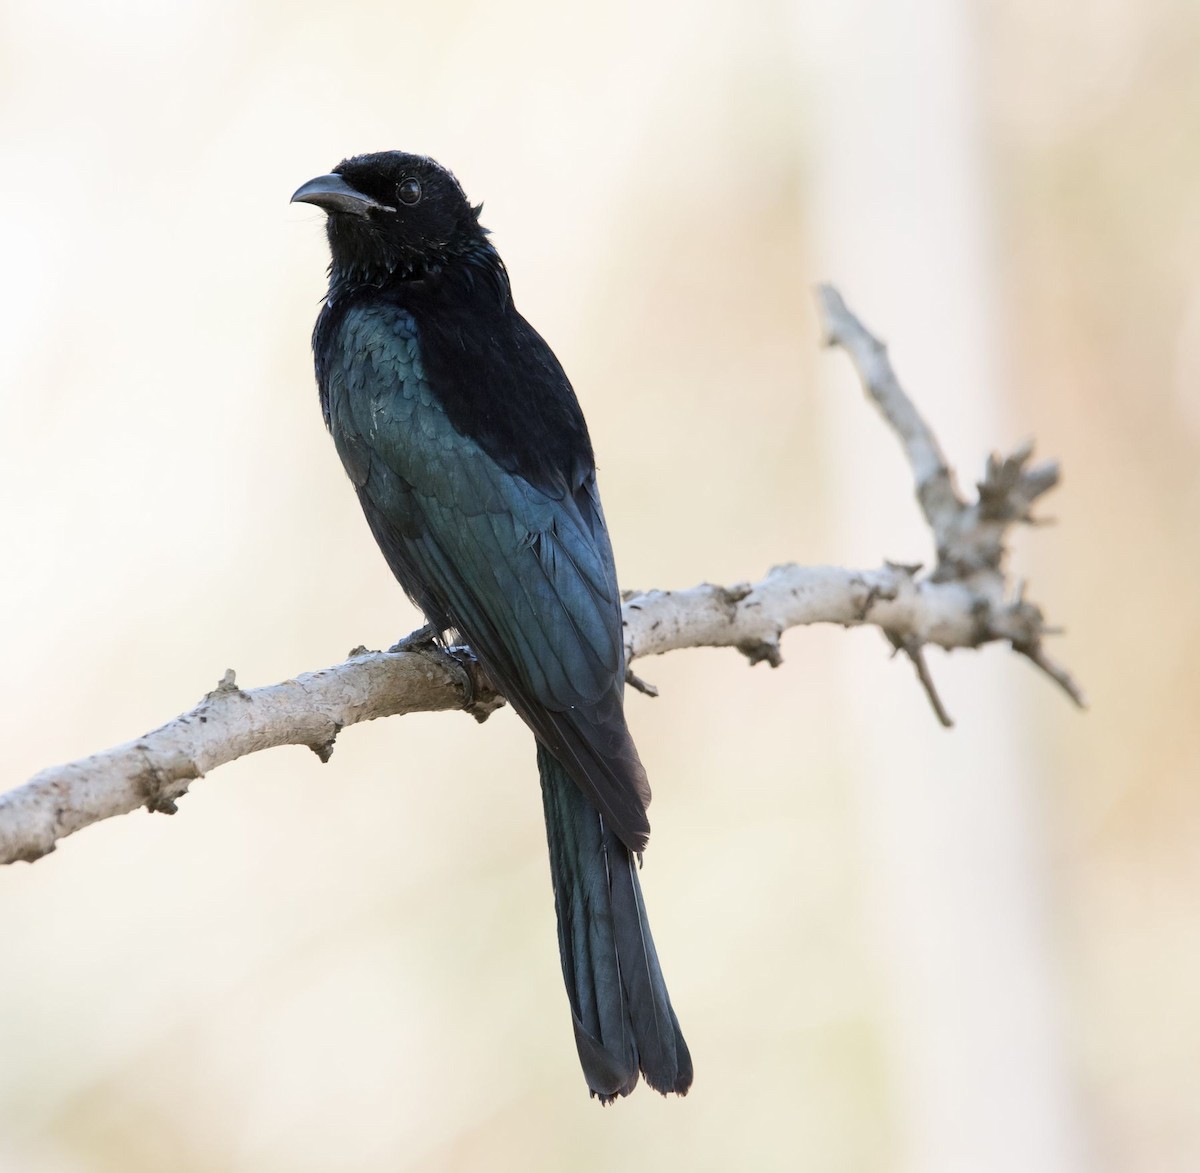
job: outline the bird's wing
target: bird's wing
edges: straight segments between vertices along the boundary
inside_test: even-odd
[[[621,700],[624,662],[620,601],[612,555],[592,472],[575,488],[564,482],[559,491],[538,487],[499,466],[477,443],[454,429],[426,380],[412,321],[406,315],[361,310],[346,315],[341,361],[326,372],[327,409],[331,430],[379,544],[398,579],[436,622],[455,627],[466,637],[496,684],[630,848],[641,851],[648,836],[649,787],[624,719]]]

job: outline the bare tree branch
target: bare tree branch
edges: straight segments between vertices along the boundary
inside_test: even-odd
[[[1085,707],[1084,695],[1067,671],[1047,657],[1042,640],[1049,634],[1040,609],[1024,600],[1023,587],[1017,589],[1012,603],[1006,603],[1007,587],[1003,565],[1009,528],[1016,523],[1037,524],[1031,512],[1034,502],[1057,485],[1061,473],[1055,461],[1029,467],[1034,445],[1026,442],[1007,458],[991,454],[974,503],[964,500],[932,432],[898,382],[883,343],[873,336],[848,308],[837,289],[824,284],[816,291],[826,327],[827,345],[843,347],[855,363],[866,390],[902,442],[914,474],[918,501],[934,534],[938,561],[930,579],[945,582],[960,582],[976,593],[992,638],[1004,639],[1059,685],[1078,706]],[[944,714],[926,670],[914,660],[940,719]]]
[[[937,543],[938,565],[924,577],[920,567],[887,563],[875,570],[779,565],[759,582],[726,587],[706,584],[684,590],[628,593],[623,606],[627,660],[689,647],[735,647],[754,663],[781,664],[780,637],[788,628],[818,623],[877,626],[910,659],[942,725],[951,725],[928,670],[923,649],[930,644],[950,650],[1004,640],[1083,705],[1082,693],[1067,672],[1046,657],[1041,640],[1049,633],[1039,609],[1006,585],[1002,565],[1008,528],[1031,519],[1031,504],[1058,482],[1054,464],[1029,467],[1030,445],[1007,458],[991,457],[975,503],[964,500],[934,436],[896,379],[884,346],[859,323],[832,286],[817,291],[830,343],[849,352],[870,396],[899,437],[913,469],[917,497]],[[53,850],[56,841],[95,822],[145,806],[152,812],[172,813],[191,782],[224,763],[276,745],[305,745],[327,761],[340,730],[358,722],[411,712],[465,709],[481,721],[503,702],[466,649],[441,649],[428,629],[421,629],[386,653],[357,649],[341,664],[266,687],[243,691],[230,672],[195,708],[138,739],[75,762],[50,768],[0,798],[0,863],[31,861]],[[654,695],[655,689],[629,672],[630,684]]]
[[[977,502],[969,503],[962,497],[951,471],[932,432],[901,387],[891,367],[885,345],[867,331],[831,285],[821,285],[817,294],[825,321],[828,345],[842,347],[855,363],[868,394],[902,442],[914,475],[918,501],[935,537],[939,563],[932,574],[939,579],[968,579],[981,570],[991,589],[1004,587],[1000,572],[1008,528],[1015,522],[1033,522],[1030,511],[1034,502],[1058,483],[1060,470],[1054,461],[1028,468],[1033,444],[1025,444],[1007,458],[990,455]]]
[[[892,369],[885,344],[873,336],[849,310],[839,292],[831,285],[820,285],[816,293],[824,319],[827,345],[840,347],[848,353],[858,370],[866,391],[902,443],[914,474],[918,501],[941,549],[944,536],[952,532],[956,519],[966,507],[958,491],[953,474],[932,432],[900,385]]]

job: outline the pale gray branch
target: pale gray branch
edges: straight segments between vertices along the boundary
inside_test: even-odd
[[[913,471],[918,500],[940,546],[943,533],[949,530],[955,517],[964,507],[949,466],[934,435],[901,386],[891,366],[886,345],[868,331],[847,306],[841,295],[832,285],[818,286],[817,295],[825,326],[827,345],[841,347],[850,355],[869,395],[901,442]]]
[[[1053,462],[1030,466],[1033,443],[1023,444],[1007,458],[991,454],[975,502],[968,502],[958,490],[954,477],[931,431],[900,384],[891,366],[886,347],[863,326],[834,287],[822,284],[816,291],[829,345],[843,348],[853,361],[868,394],[902,442],[916,481],[917,498],[935,538],[938,562],[930,577],[933,581],[959,583],[969,588],[988,610],[991,638],[1003,638],[1060,686],[1077,705],[1085,705],[1082,691],[1066,671],[1047,657],[1041,644],[1048,631],[1039,608],[1025,601],[1020,588],[1013,602],[1005,605],[1007,586],[1003,566],[1009,531],[1015,523],[1034,523],[1033,503],[1059,483],[1059,466]],[[923,659],[918,658],[922,641],[918,636],[916,645],[905,645],[942,724],[950,724]]]
[[[470,668],[447,653],[423,649],[392,654],[365,651],[336,666],[252,691],[237,688],[232,670],[195,708],[140,738],[72,763],[45,769],[22,786],[0,796],[0,863],[35,859],[51,850],[57,840],[93,823],[144,806],[153,812],[174,813],[175,803],[193,781],[219,765],[260,750],[287,744],[305,745],[327,761],[338,733],[346,726],[385,715],[463,708],[476,691],[470,681]]]
[[[950,725],[922,651],[929,643],[949,650],[1005,640],[1082,704],[1082,693],[1068,674],[1045,655],[1041,641],[1048,631],[1038,608],[1007,588],[1001,568],[1009,526],[1030,519],[1031,504],[1058,481],[1056,465],[1028,467],[1029,445],[1006,459],[991,457],[975,503],[963,500],[933,434],[898,383],[884,348],[853,316],[835,290],[825,285],[818,291],[830,342],[845,348],[857,365],[865,387],[905,446],[917,485],[919,500],[938,544],[938,566],[925,577],[919,567],[891,564],[871,570],[783,565],[757,583],[628,594],[624,602],[624,634],[628,661],[688,647],[735,647],[753,663],[781,664],[780,637],[790,627],[819,623],[875,626],[910,657],[940,721]],[[327,761],[340,730],[359,722],[408,712],[465,709],[481,720],[503,703],[466,649],[442,650],[424,628],[386,653],[358,649],[343,663],[268,687],[243,691],[230,673],[190,711],[138,739],[75,762],[47,769],[0,798],[0,863],[36,859],[53,850],[56,841],[95,822],[139,808],[171,813],[191,782],[219,765],[272,746],[305,745]],[[653,693],[653,688],[629,672],[630,684]]]

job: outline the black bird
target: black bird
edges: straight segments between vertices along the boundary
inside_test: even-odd
[[[571,385],[551,349],[514,307],[506,269],[455,177],[431,159],[398,151],[353,157],[300,187],[291,199],[324,208],[332,258],[328,293],[312,338],[323,415],[378,545],[397,579],[439,634],[460,633],[504,696],[536,736],[562,965],[581,1064],[591,1093],[605,1102],[631,1093],[641,1072],[656,1091],[685,1095],[693,1079],[690,1056],[671,1005],[647,921],[635,860],[647,845],[649,786],[623,714],[624,658],[620,598],[586,424]]]

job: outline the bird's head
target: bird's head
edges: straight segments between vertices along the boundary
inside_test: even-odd
[[[292,202],[312,203],[326,210],[332,277],[378,283],[393,277],[401,279],[419,278],[435,274],[452,258],[463,255],[482,242],[486,234],[477,221],[480,208],[471,206],[453,174],[428,157],[394,151],[356,156],[343,161],[330,173],[306,182],[292,195]]]

